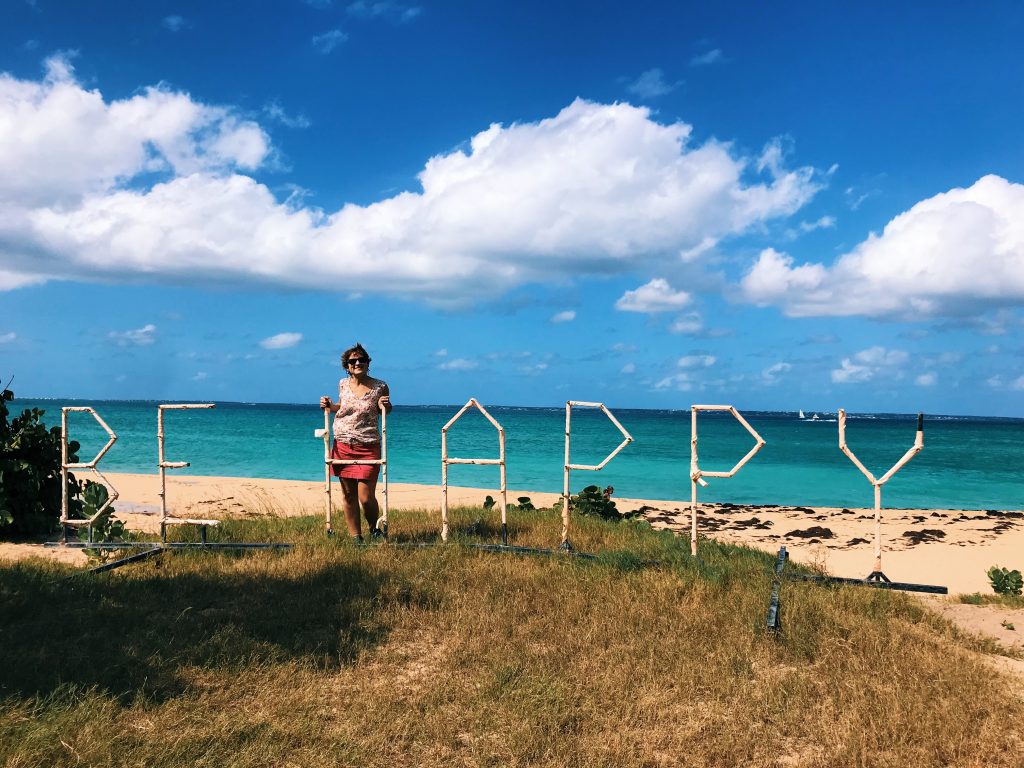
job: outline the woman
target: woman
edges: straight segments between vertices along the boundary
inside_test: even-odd
[[[381,438],[379,430],[379,415],[382,408],[387,414],[392,410],[387,383],[369,376],[370,357],[362,345],[358,343],[341,354],[341,362],[349,377],[340,379],[337,403],[332,402],[329,396],[320,397],[320,407],[330,409],[334,414],[332,458],[343,460],[379,460],[381,456]],[[363,542],[359,510],[361,505],[367,521],[371,538],[383,538],[384,533],[377,528],[379,509],[375,494],[376,484],[380,469],[380,465],[345,464],[332,466],[333,473],[340,479],[343,495],[343,509],[350,536],[356,541]]]

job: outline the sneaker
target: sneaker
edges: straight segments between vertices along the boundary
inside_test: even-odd
[[[374,527],[370,534],[370,538],[371,542],[382,542],[386,540],[386,535],[381,529]]]
[[[351,536],[351,543],[355,545],[362,545],[365,543],[362,535]]]

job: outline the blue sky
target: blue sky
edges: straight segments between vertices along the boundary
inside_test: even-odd
[[[390,382],[395,403],[558,405],[571,397],[622,407],[686,408],[693,402],[733,403],[741,408],[1024,415],[1021,305],[1024,300],[1024,54],[1024,8],[1017,3],[585,3],[280,0],[257,3],[3,1],[0,29],[0,373],[19,396],[312,402],[335,386],[340,351],[359,339],[374,356],[373,372]]]

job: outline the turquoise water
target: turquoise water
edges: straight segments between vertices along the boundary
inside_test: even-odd
[[[1024,508],[1024,419],[925,416],[925,449],[882,488],[884,507],[1015,509]],[[323,479],[323,443],[312,434],[324,421],[317,405],[217,403],[214,410],[170,411],[165,416],[167,460],[191,461],[190,474],[317,480]],[[869,507],[874,504],[871,485],[839,450],[834,413],[817,422],[801,421],[793,413],[747,412],[743,414],[768,443],[734,478],[708,478],[709,487],[698,490],[700,500],[737,502]],[[616,496],[689,501],[690,411],[615,410],[615,415],[635,440],[600,472],[574,471],[571,484],[574,493],[587,484],[614,485]],[[488,410],[506,432],[508,487],[560,493],[564,452],[564,408],[509,408],[487,405]],[[156,402],[16,400],[11,404],[14,412],[30,407],[45,409],[47,425],[59,426],[62,405],[92,405],[120,438],[99,466],[108,471],[156,473]],[[391,482],[440,484],[440,430],[460,406],[397,406],[388,421]],[[846,441],[868,468],[880,477],[914,443],[916,416],[888,414],[849,415]],[[701,469],[728,470],[753,446],[753,439],[729,414],[701,413],[699,426]],[[615,427],[596,409],[573,409],[572,463],[598,464],[622,439]],[[473,408],[449,430],[449,455],[466,458],[497,458],[497,431]],[[88,413],[70,413],[69,435],[84,445],[80,459],[86,460],[105,443],[105,435]],[[450,484],[492,488],[499,486],[497,466],[455,466],[448,471]]]

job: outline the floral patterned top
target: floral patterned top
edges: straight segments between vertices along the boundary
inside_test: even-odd
[[[339,382],[338,410],[333,423],[333,434],[337,441],[357,445],[374,445],[380,443],[379,422],[380,410],[379,399],[389,393],[388,385],[383,381],[374,379],[368,392],[361,396],[356,395],[350,388],[348,378],[342,378]]]

